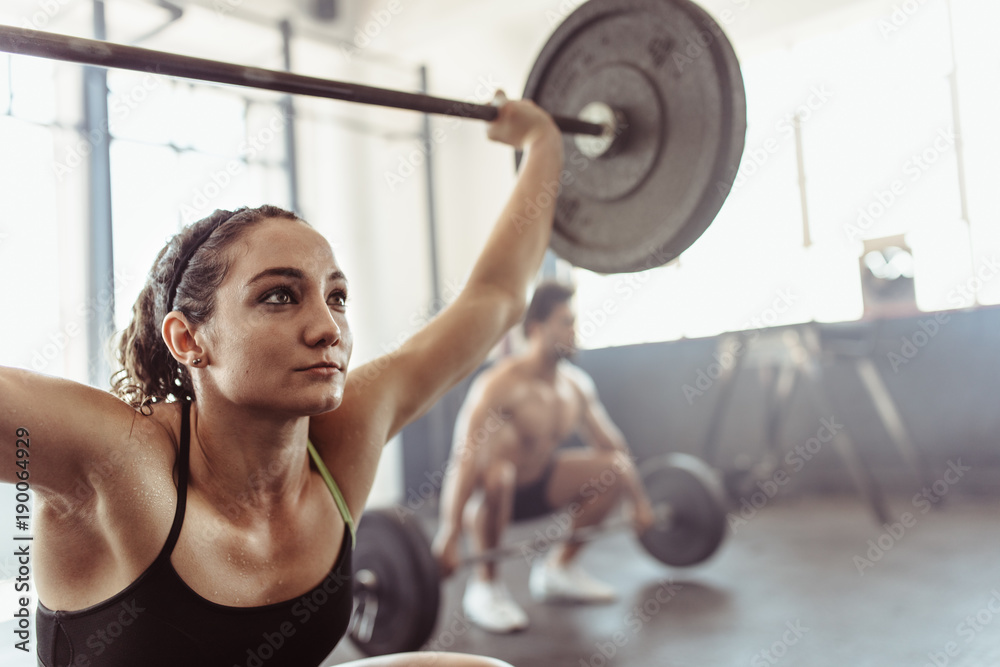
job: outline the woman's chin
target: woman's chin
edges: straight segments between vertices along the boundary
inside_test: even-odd
[[[314,416],[335,410],[341,405],[343,398],[343,392],[340,388],[338,391],[326,393],[324,396],[319,397],[314,401],[310,401],[305,411],[308,416]]]
[[[323,387],[291,388],[283,388],[267,393],[268,398],[264,398],[259,394],[244,402],[245,405],[268,411],[272,410],[287,414],[292,414],[300,416],[314,416],[335,410],[341,405],[344,395],[343,385],[336,384]]]
[[[294,397],[296,403],[301,405],[301,412],[306,415],[313,416],[337,409],[342,404],[344,393],[344,382],[331,382],[319,383],[284,395],[290,398]]]

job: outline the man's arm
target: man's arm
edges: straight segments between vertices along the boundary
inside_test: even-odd
[[[583,409],[580,433],[582,439],[597,450],[617,452],[613,472],[621,477],[626,498],[632,506],[637,529],[640,533],[650,526],[654,519],[651,505],[623,435],[611,419],[599,398],[592,378],[584,370],[570,364],[565,364],[565,369],[578,388],[583,400]]]

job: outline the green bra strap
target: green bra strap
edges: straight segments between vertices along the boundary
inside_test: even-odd
[[[352,540],[352,550],[356,543],[356,530],[353,518],[341,493],[336,483],[311,441],[308,441],[308,449],[320,473],[330,490],[337,506],[343,518],[349,529]]]

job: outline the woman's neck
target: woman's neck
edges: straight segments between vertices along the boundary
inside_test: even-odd
[[[276,517],[293,510],[301,501],[310,479],[309,458],[307,447],[309,417],[285,417],[257,409],[220,401],[206,403],[201,398],[191,406],[190,480],[192,485],[211,502],[221,508],[226,516],[235,523],[252,522],[262,517]]]

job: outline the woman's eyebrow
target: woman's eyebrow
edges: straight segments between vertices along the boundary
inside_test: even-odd
[[[275,267],[263,270],[252,278],[246,285],[248,287],[265,278],[275,276],[290,278],[303,281],[306,277],[304,272],[299,269],[292,267]],[[343,272],[338,270],[331,273],[328,278],[329,281],[344,280],[346,283],[347,279]]]

